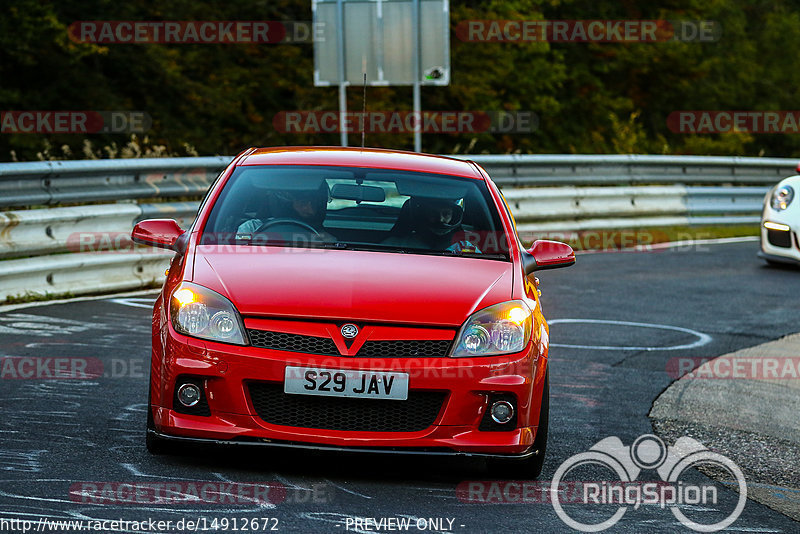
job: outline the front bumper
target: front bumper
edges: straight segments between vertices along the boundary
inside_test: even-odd
[[[777,263],[781,263],[789,265],[800,265],[800,259],[789,255],[784,255],[770,254],[760,251],[757,254],[758,257],[762,259]]]
[[[303,450],[321,452],[329,452],[359,454],[425,456],[464,457],[475,458],[497,458],[517,460],[524,460],[540,454],[542,451],[529,448],[526,452],[519,454],[497,454],[459,451],[446,449],[394,448],[341,447],[303,443],[273,441],[268,439],[252,440],[237,439],[231,440],[223,440],[177,436],[160,433],[154,430],[148,430],[149,434],[161,440],[177,444],[196,445],[206,445],[228,447],[247,447]]]
[[[160,338],[160,347],[154,347],[151,376],[154,434],[161,438],[194,442],[392,453],[529,457],[537,452],[532,450],[538,422],[546,364],[546,348],[533,339],[526,350],[511,357],[459,358],[365,358],[335,356],[320,356],[251,347],[241,347],[199,340],[180,335],[167,324]],[[443,392],[444,400],[433,424],[422,430],[400,431],[339,430],[271,424],[259,417],[247,385],[254,382],[283,384],[286,365],[328,368],[404,372],[409,374],[409,392]],[[173,403],[176,380],[183,375],[201,379],[211,416],[193,415],[176,411]],[[512,430],[488,431],[479,429],[492,394],[511,394],[517,399],[517,425]],[[364,400],[364,409],[369,410],[374,402],[407,402]]]

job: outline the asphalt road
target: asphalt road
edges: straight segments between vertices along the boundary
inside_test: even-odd
[[[1,521],[14,518],[172,520],[204,518],[208,528],[214,518],[228,520],[228,531],[242,530],[242,519],[278,518],[249,525],[248,531],[264,531],[264,526],[283,532],[374,532],[374,525],[362,524],[354,530],[356,518],[398,517],[436,532],[570,532],[548,502],[478,504],[467,502],[457,490],[466,482],[492,479],[481,460],[398,458],[264,450],[194,449],[180,455],[150,456],[143,446],[150,338],[149,298],[107,299],[26,308],[0,313],[0,357],[81,358],[91,367],[100,360],[105,376],[87,380],[13,379],[7,368],[0,386],[0,530],[12,530]],[[653,429],[647,415],[653,401],[673,379],[666,371],[668,359],[680,356],[715,356],[798,332],[800,270],[767,268],[755,257],[757,242],[689,246],[665,251],[581,255],[573,268],[540,273],[544,309],[551,321],[551,417],[547,459],[540,481],[549,481],[561,463],[607,437],[618,436],[625,445]],[[204,480],[219,485],[234,483],[271,483],[278,487],[275,504],[238,502],[196,504],[139,502],[120,491],[121,484],[199,483]],[[655,506],[630,508],[610,532],[690,532],[667,510]],[[798,523],[749,500],[740,518],[727,530],[737,532],[798,532]],[[721,509],[731,509],[738,495],[719,484]],[[102,499],[87,490],[93,485],[107,490]],[[693,513],[714,515],[714,509],[698,507]],[[151,532],[177,531],[148,527]],[[697,472],[694,478],[712,484]]]

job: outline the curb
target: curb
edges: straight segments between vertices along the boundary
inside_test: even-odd
[[[778,340],[747,348],[712,359],[671,384],[654,402],[649,414],[656,432],[670,442],[683,435],[689,435],[703,442],[706,446],[727,456],[742,468],[748,483],[748,497],[800,522],[800,417],[797,412],[800,401],[800,377],[797,373],[797,360],[794,360],[794,371],[778,375],[790,378],[732,379],[698,378],[713,375],[715,366],[725,359],[746,358],[750,361],[761,359],[758,363],[774,358],[798,358],[800,354],[800,332]],[[730,368],[727,361],[722,368]]]

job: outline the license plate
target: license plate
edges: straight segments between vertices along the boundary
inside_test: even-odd
[[[407,373],[381,372],[286,366],[285,373],[284,392],[288,394],[296,394],[343,397],[406,400],[408,396],[409,375]]]

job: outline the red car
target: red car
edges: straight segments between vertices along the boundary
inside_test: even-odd
[[[183,231],[173,220],[145,220],[135,226],[131,238],[139,243],[176,251],[154,310],[147,446],[155,454],[171,442],[197,442],[410,454],[483,456],[494,466],[533,478],[540,473],[546,445],[548,414],[548,329],[539,300],[535,270],[572,265],[576,259],[571,248],[560,242],[538,241],[525,251],[516,234],[513,218],[498,188],[478,164],[450,158],[388,150],[304,147],[249,149],[238,156],[211,187],[190,230]]]

